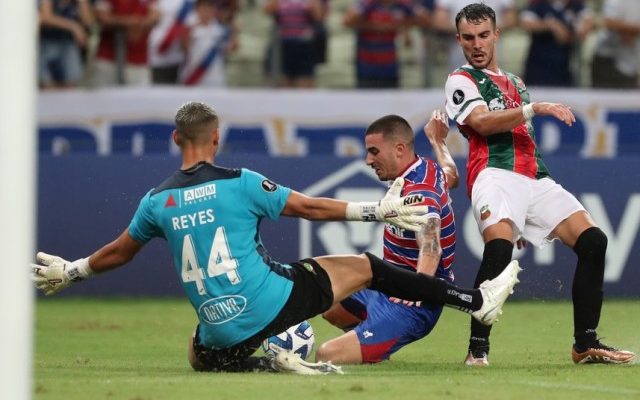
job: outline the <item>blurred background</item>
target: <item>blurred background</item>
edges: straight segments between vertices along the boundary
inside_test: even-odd
[[[215,162],[225,166],[253,168],[279,183],[311,195],[336,197],[348,200],[375,200],[383,196],[386,187],[364,163],[363,133],[370,122],[388,113],[404,116],[416,131],[417,152],[428,156],[432,153],[421,130],[433,108],[444,108],[444,83],[448,73],[465,62],[455,40],[454,15],[468,1],[436,0],[40,0],[38,127],[39,143],[38,208],[38,249],[70,259],[82,258],[120,233],[128,224],[140,198],[179,166],[178,153],[170,139],[175,111],[184,102],[194,100],[210,103],[221,115],[221,151]],[[640,92],[638,82],[640,43],[640,2],[633,0],[580,1],[576,0],[487,0],[496,10],[502,35],[497,49],[501,67],[523,77],[534,101],[561,102],[572,106],[578,121],[569,128],[550,118],[535,117],[536,139],[554,178],[578,197],[609,237],[604,293],[610,297],[638,297],[640,284],[640,243]],[[275,258],[288,262],[312,255],[381,251],[381,225],[348,222],[312,223],[285,218],[261,224],[263,240]],[[181,289],[165,245],[156,240],[126,268],[70,288],[64,295],[181,295]],[[543,249],[529,248],[516,254],[526,268],[517,295],[521,298],[570,298],[575,256],[557,243]],[[471,285],[481,257],[482,243],[469,209],[469,201],[463,185],[451,192],[458,228],[455,268],[458,283]],[[447,140],[464,180],[468,146],[454,125]]]
[[[44,89],[79,86],[94,87],[121,85],[179,84],[218,87],[312,86],[344,90],[358,86],[357,64],[398,64],[398,88],[443,87],[447,74],[464,62],[454,39],[455,29],[453,18],[467,0],[40,0],[40,83]],[[528,86],[599,87],[619,87],[615,71],[636,81],[624,87],[638,87],[638,4],[631,0],[492,0],[486,3],[494,8],[502,34],[498,51],[501,67],[523,77]],[[216,69],[217,79],[193,78],[194,65],[206,70]],[[289,65],[292,58],[312,58],[312,65]],[[610,82],[592,79],[592,67],[610,78]],[[616,68],[607,71],[602,58],[613,60]],[[382,54],[372,50],[376,45],[385,47]],[[375,20],[376,29],[368,29],[365,24]],[[290,50],[291,43],[304,45]],[[76,61],[74,47],[80,53]]]

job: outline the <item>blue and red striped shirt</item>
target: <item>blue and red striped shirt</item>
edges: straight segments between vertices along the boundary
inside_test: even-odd
[[[278,7],[275,15],[280,38],[288,40],[305,40],[310,41],[313,37],[313,30],[314,20],[311,9],[313,5],[307,0],[279,0]]]
[[[399,69],[396,42],[397,30],[380,31],[363,29],[358,32],[357,41],[357,72],[359,77],[369,79],[393,79],[398,77]],[[389,4],[385,4],[377,0],[363,0],[360,4],[358,12],[363,20],[372,24],[381,25],[396,23],[413,16],[414,10],[410,2],[403,0],[398,0]]]
[[[451,206],[445,174],[437,163],[428,159],[419,157],[401,176],[406,180],[401,195],[418,194],[423,195],[426,203],[429,207],[429,213],[434,213],[440,216],[441,222],[440,243],[443,252],[435,275],[453,282],[454,276],[451,266],[454,260],[455,253],[456,235],[454,213]],[[400,229],[387,223],[384,233],[384,240],[383,259],[395,265],[416,270],[419,253],[419,247],[416,240],[415,232]]]

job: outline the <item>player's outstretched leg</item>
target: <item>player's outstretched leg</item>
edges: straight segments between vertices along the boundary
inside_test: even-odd
[[[365,253],[370,262],[373,277],[369,288],[383,293],[387,295],[413,301],[428,301],[448,306],[470,314],[483,325],[490,325],[494,323],[501,312],[503,304],[513,291],[513,287],[519,282],[517,276],[521,269],[515,260],[506,267],[503,272],[494,279],[485,281],[479,289],[465,289],[452,284],[442,279],[432,277],[422,274],[408,271],[392,266],[370,253]]]

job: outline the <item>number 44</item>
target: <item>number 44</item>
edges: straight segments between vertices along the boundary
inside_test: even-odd
[[[238,263],[231,255],[224,227],[218,227],[215,233],[208,261],[206,273],[208,277],[214,277],[222,275],[226,275],[232,285],[238,284],[241,280],[237,271]],[[195,248],[191,234],[186,234],[183,240],[182,253],[182,263],[181,275],[183,282],[195,282],[197,287],[198,293],[202,295],[206,294],[206,290],[204,284],[205,275],[203,269],[199,266],[197,257],[195,252]]]

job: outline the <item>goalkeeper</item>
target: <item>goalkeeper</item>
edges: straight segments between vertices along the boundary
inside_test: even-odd
[[[38,253],[38,264],[32,266],[35,285],[47,294],[54,294],[74,283],[125,264],[152,238],[159,237],[167,241],[174,259],[176,271],[199,320],[187,353],[191,366],[197,371],[230,371],[276,370],[307,374],[339,373],[340,369],[328,362],[308,363],[289,353],[281,352],[273,359],[251,356],[265,338],[283,331],[290,326],[328,310],[331,305],[366,287],[405,299],[446,304],[469,313],[483,323],[492,324],[517,280],[518,264],[513,262],[500,276],[477,289],[458,288],[446,281],[395,268],[371,254],[319,257],[283,265],[271,259],[261,242],[258,227],[263,216],[275,220],[281,215],[300,217],[311,220],[341,220],[384,221],[406,230],[419,230],[428,218],[428,208],[422,195],[400,197],[401,180],[395,183],[380,203],[349,203],[333,199],[309,197],[277,184],[248,169],[227,169],[214,164],[219,138],[218,117],[210,106],[192,101],[180,107],[175,118],[176,128],[171,136],[181,150],[182,164],[180,169],[143,197],[128,228],[117,238],[88,257],[71,262],[56,256]]]

